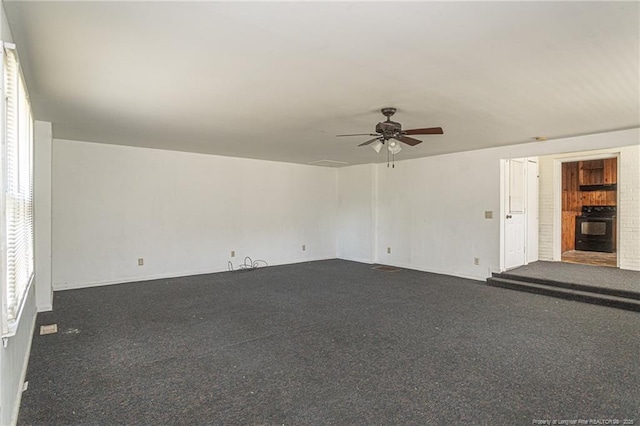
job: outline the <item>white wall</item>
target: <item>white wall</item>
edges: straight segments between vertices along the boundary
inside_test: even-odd
[[[386,164],[353,166],[336,170],[300,165],[59,140],[53,140],[53,288],[60,289],[226,270],[230,250],[237,251],[236,264],[246,255],[277,264],[336,257],[370,263],[375,262],[484,280],[500,266],[500,159],[623,147],[637,156],[640,130],[630,130],[451,154],[396,162],[396,168],[386,168]],[[540,216],[540,256],[545,259],[548,208],[541,195]],[[620,222],[631,235],[640,232],[630,214],[627,222]],[[632,246],[623,265],[631,265],[639,259]],[[541,187],[548,181],[548,171],[541,162]],[[485,219],[484,211],[493,211],[493,219]],[[145,258],[145,266],[137,266],[137,258]],[[301,252],[301,244],[306,244],[307,251]],[[631,186],[627,190],[638,198]]]
[[[543,155],[630,146],[630,152],[636,152],[640,141],[640,129],[615,132],[450,154],[396,162],[396,168],[390,169],[384,164],[376,165],[373,180],[378,182],[375,190],[376,230],[373,238],[376,242],[374,261],[380,263],[483,280],[500,267],[500,159],[534,157]],[[540,202],[540,258],[547,254],[542,240],[544,232],[551,232],[544,219],[553,212],[541,197]],[[363,174],[349,171],[352,166],[340,170],[340,193],[355,193],[358,183],[345,192],[342,188],[343,183],[352,173],[366,192],[368,187]],[[549,178],[548,171],[541,163],[540,172],[541,187]],[[626,222],[634,234],[640,232],[637,223]],[[632,258],[626,265],[638,260],[637,252],[629,251]],[[340,239],[352,237],[340,233],[338,246],[348,245]],[[484,211],[493,211],[493,219],[485,219]],[[628,187],[628,191],[638,196],[638,188]],[[638,179],[638,172],[625,181],[631,182]],[[366,211],[366,203],[361,199],[358,203]],[[480,258],[480,265],[474,265],[474,257]],[[340,212],[338,217],[344,217],[346,213]],[[630,222],[634,214],[628,214]],[[632,213],[638,209],[632,206]],[[386,253],[389,246],[392,253]]]
[[[0,347],[0,425],[10,425],[16,422],[23,384],[27,366],[36,314],[35,292],[32,285],[27,293],[20,319],[15,335],[6,339]],[[3,41],[11,42],[12,38],[5,14],[3,5],[0,5],[0,33]],[[0,134],[4,134],[4,110],[2,105],[0,109]],[[0,292],[0,302],[2,302],[3,292]]]
[[[35,268],[36,304],[39,312],[52,310],[53,293],[51,277],[51,179],[52,141],[52,125],[48,122],[36,121],[34,125],[34,143],[35,147],[34,158],[34,196],[35,200],[34,207]]]
[[[440,273],[481,279],[487,276],[489,267],[497,268],[499,264],[499,229],[500,181],[499,157],[489,150],[485,150],[396,162],[396,167],[391,169],[383,165],[377,165],[378,179],[378,246],[375,259],[380,263]],[[493,211],[493,219],[485,219],[484,211]],[[474,257],[480,258],[480,265],[474,265]],[[390,246],[391,253],[386,252]]]
[[[371,164],[349,167],[338,168],[338,199],[337,232],[338,236],[337,257],[348,260],[369,263],[373,263],[375,256],[375,231],[376,221],[375,216],[376,184],[376,167]]]
[[[337,173],[335,169],[292,164],[53,139],[52,233],[54,290],[174,276],[226,271],[229,259],[238,264],[246,256],[267,261],[271,265],[335,258],[336,247]],[[144,266],[138,266],[137,258],[144,258]],[[236,258],[230,259],[230,250],[236,250]]]
[[[0,425],[13,425],[17,420],[18,410],[22,394],[23,385],[26,374],[36,316],[35,289],[32,285],[27,294],[19,325],[15,335],[7,339],[7,346],[0,349]]]

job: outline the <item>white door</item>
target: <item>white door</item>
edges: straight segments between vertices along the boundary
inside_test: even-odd
[[[526,180],[527,184],[527,201],[525,209],[527,225],[526,250],[526,259],[527,263],[538,261],[538,233],[539,221],[538,200],[539,192],[538,188],[539,184],[538,169],[538,162],[530,159],[527,162]]]
[[[525,264],[525,237],[526,233],[525,210],[525,166],[526,164],[524,159],[513,159],[505,161],[505,254],[505,269],[511,269]]]

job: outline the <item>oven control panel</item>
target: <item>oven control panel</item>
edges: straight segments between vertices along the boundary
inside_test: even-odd
[[[587,217],[612,217],[616,215],[616,206],[583,206],[581,210],[582,216]]]

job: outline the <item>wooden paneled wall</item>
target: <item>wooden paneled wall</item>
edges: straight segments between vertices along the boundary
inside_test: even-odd
[[[579,189],[579,162],[562,163],[562,252],[575,249],[575,217],[580,214],[582,205],[582,198]]]
[[[604,184],[617,183],[617,158],[610,159],[567,163],[562,163],[562,252],[575,249],[575,217],[580,215],[582,206],[589,205],[617,205],[616,190],[580,191],[580,184]],[[602,178],[596,177],[598,174]]]

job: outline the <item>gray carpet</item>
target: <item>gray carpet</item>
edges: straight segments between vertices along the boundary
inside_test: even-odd
[[[515,275],[527,278],[531,277],[564,282],[575,284],[581,284],[635,292],[640,294],[640,271],[634,271],[608,267],[587,265],[562,262],[553,262],[539,261],[508,271],[508,275]]]
[[[337,425],[452,424],[531,425],[535,419],[633,419],[640,423],[640,317],[637,313],[486,286],[480,282],[408,270],[390,273],[371,270],[371,265],[333,260],[259,269],[251,272],[224,273],[58,292],[54,293],[54,312],[38,314],[37,324],[58,323],[59,333],[34,337],[28,373],[29,388],[23,395],[19,424],[238,424]]]

